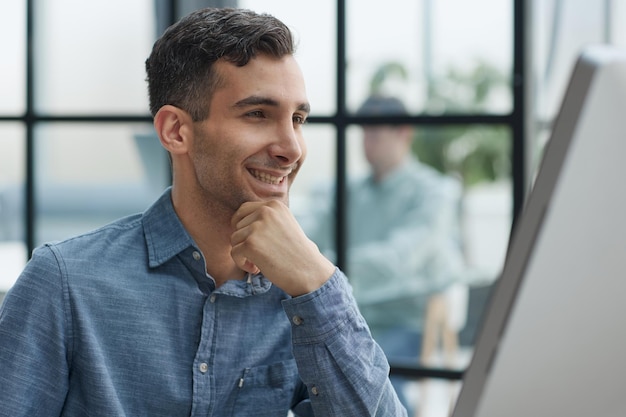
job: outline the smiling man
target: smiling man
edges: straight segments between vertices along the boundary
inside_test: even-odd
[[[307,155],[301,127],[310,112],[303,77],[294,56],[293,38],[286,25],[271,16],[235,9],[203,9],[186,17],[163,33],[146,62],[151,107],[155,129],[172,162],[173,184],[146,212],[128,217],[89,233],[38,248],[0,309],[0,414],[14,416],[148,416],[152,417],[201,416],[286,416],[291,409],[297,416],[406,416],[388,379],[388,364],[357,309],[346,278],[304,234],[288,208],[288,191]]]

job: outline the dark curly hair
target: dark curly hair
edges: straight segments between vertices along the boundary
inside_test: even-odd
[[[151,53],[146,62],[146,69],[151,113],[153,117],[161,107],[168,104],[178,107],[188,112],[194,121],[204,120],[208,116],[210,99],[220,81],[213,69],[213,64],[220,59],[224,59],[238,66],[243,66],[260,53],[279,58],[286,55],[293,55],[295,51],[294,39],[290,30],[283,22],[268,14],[259,14],[249,10],[228,8],[206,8],[195,11],[168,28],[155,43]]]

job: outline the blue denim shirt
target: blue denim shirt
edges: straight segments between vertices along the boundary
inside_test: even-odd
[[[82,417],[271,416],[286,416],[290,408],[299,416],[406,416],[388,380],[388,363],[357,310],[346,277],[338,270],[320,290],[293,299],[259,274],[240,281],[229,281],[217,288],[206,272],[205,259],[174,213],[169,190],[143,215],[131,216],[84,235],[38,248],[13,288],[8,293],[0,311],[0,415],[13,417],[64,416]]]

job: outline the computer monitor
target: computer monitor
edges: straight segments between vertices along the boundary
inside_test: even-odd
[[[527,417],[531,416],[604,417],[626,417],[626,250],[626,51],[601,45],[585,48],[577,61],[532,189],[514,229],[501,275],[493,289],[453,413],[453,417]]]

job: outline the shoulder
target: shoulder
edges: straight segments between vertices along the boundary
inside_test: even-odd
[[[145,247],[141,216],[138,214],[123,218],[94,230],[59,241],[46,243],[35,249],[26,268],[40,275],[45,271],[45,275],[50,275],[56,272],[61,275],[71,275],[72,271],[84,273],[118,265],[129,259],[140,257],[144,260]]]
[[[138,239],[143,238],[142,214],[135,214],[115,221],[106,225],[82,234],[77,235],[60,241],[47,243],[42,246],[55,253],[60,253],[65,255],[80,254],[84,257],[90,257],[94,255],[104,255],[108,252],[124,249],[128,249],[128,245],[132,246],[136,245]]]

